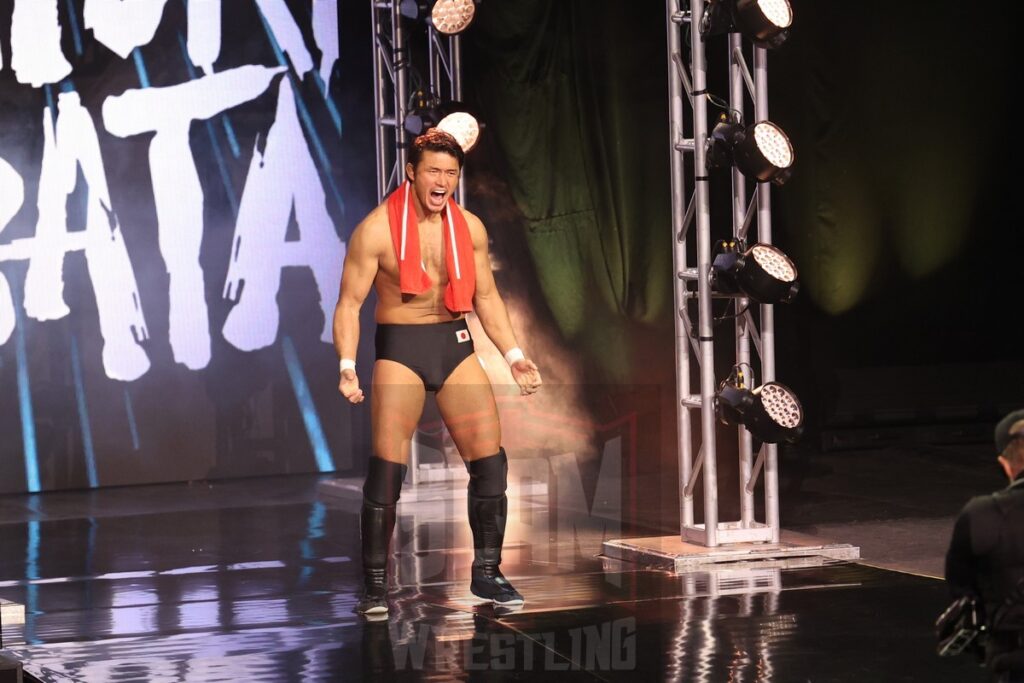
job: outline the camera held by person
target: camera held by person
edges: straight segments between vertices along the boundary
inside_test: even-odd
[[[1024,409],[1007,414],[995,428],[995,440],[999,463],[1010,481],[1008,488],[971,499],[957,518],[946,559],[946,578],[956,602],[939,618],[940,653],[949,654],[972,649],[976,651],[997,681],[1024,681]]]

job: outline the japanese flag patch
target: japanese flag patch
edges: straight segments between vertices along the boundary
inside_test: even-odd
[[[471,339],[469,331],[465,329],[456,330],[456,338],[458,343],[462,343],[470,341]]]

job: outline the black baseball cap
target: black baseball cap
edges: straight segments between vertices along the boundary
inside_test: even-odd
[[[994,432],[994,438],[997,451],[1000,454],[1004,453],[1010,442],[1015,438],[1020,437],[1024,437],[1024,409],[1008,413],[996,426]]]

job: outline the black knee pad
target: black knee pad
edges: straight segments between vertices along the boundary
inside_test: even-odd
[[[402,484],[406,474],[407,466],[374,456],[370,458],[368,473],[363,488],[364,498],[369,500],[379,505],[392,505],[396,504],[400,496]]]
[[[504,449],[500,448],[498,453],[475,460],[466,462],[470,477],[468,488],[470,494],[479,497],[498,497],[505,493],[507,485],[508,461]]]

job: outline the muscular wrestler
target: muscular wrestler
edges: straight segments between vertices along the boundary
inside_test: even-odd
[[[440,414],[469,471],[468,512],[475,547],[470,590],[475,596],[504,605],[522,604],[523,599],[499,571],[507,510],[506,488],[507,464],[494,396],[487,377],[477,359],[464,315],[474,309],[486,334],[502,352],[523,395],[532,394],[542,385],[538,368],[518,347],[503,300],[496,288],[489,263],[487,234],[480,220],[453,201],[465,153],[452,135],[433,129],[413,141],[405,171],[408,180],[359,224],[350,238],[334,320],[334,342],[340,358],[340,392],[355,405],[365,400],[354,362],[360,333],[359,310],[372,285],[377,293],[376,361],[372,373],[371,413],[373,452],[362,494],[361,531],[364,591],[356,611],[369,615],[387,613],[387,560],[396,517],[396,506],[407,467],[411,439],[422,412],[426,390],[435,392]]]

